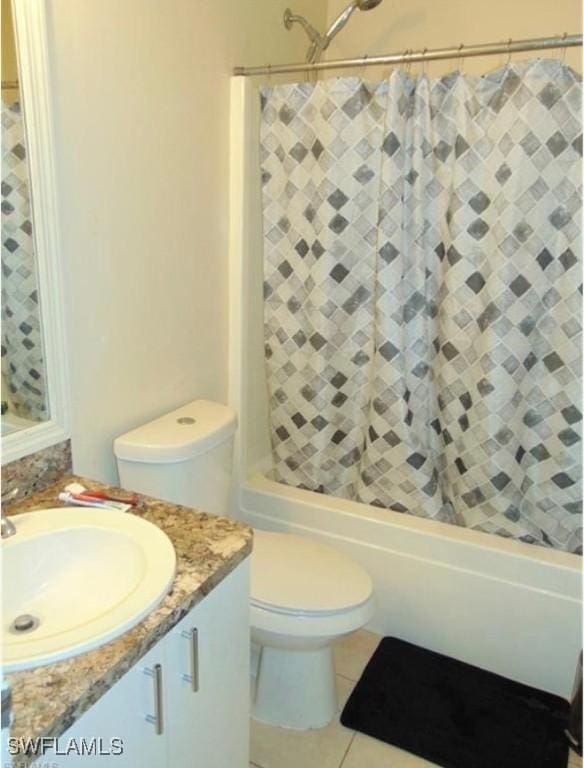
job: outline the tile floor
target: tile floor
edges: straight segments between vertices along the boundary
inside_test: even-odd
[[[330,725],[323,729],[308,731],[293,731],[251,721],[251,768],[431,768],[435,765],[414,755],[343,727],[337,717]],[[380,639],[378,635],[365,631],[361,631],[337,644],[335,648],[335,661],[341,710]],[[568,768],[581,768],[583,760],[571,752]]]

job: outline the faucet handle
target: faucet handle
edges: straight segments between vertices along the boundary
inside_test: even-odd
[[[19,488],[16,487],[6,492],[1,494],[1,500],[2,504],[7,503],[15,499],[19,492]]]
[[[5,515],[3,507],[5,503],[14,499],[19,492],[18,487],[1,495],[2,508],[0,516],[1,520],[0,533],[0,537],[3,539],[8,538],[16,534],[16,529],[13,522]]]

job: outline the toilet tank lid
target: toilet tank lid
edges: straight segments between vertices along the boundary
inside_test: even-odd
[[[203,453],[232,437],[237,427],[237,418],[235,412],[226,405],[204,400],[196,400],[176,410],[162,416],[115,439],[114,444],[114,452],[117,458],[142,463],[169,463],[187,460]]]

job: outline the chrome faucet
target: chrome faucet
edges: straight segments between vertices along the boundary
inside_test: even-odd
[[[0,535],[2,539],[8,538],[15,535],[17,531],[14,524],[4,513],[4,504],[9,501],[15,498],[19,491],[19,488],[15,488],[10,491],[2,495],[1,499],[2,501]]]

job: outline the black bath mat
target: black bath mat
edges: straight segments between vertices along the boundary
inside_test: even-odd
[[[569,706],[563,699],[403,641],[389,637],[382,640],[343,710],[341,724],[396,746],[446,768],[566,768],[569,747],[563,732],[567,722]]]

